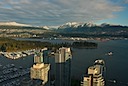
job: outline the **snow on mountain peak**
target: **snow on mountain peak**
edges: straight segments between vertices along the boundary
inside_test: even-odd
[[[32,25],[22,24],[15,22],[0,22],[0,25],[4,25],[11,26],[30,26]]]
[[[85,22],[84,26],[91,27],[95,26],[97,25],[90,22],[86,23]]]
[[[71,28],[69,27],[77,28],[80,24],[81,26],[81,23],[75,22],[69,22],[67,23],[62,25],[58,28],[63,28],[61,29],[66,28]]]
[[[43,26],[43,28],[48,30],[50,28],[47,26]]]

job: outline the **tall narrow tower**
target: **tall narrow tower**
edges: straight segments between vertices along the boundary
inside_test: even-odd
[[[59,48],[59,49],[55,55],[56,70],[55,81],[55,86],[71,86],[71,58],[72,60],[71,49],[70,48],[62,47],[63,48]]]
[[[31,67],[31,73],[30,71],[31,79],[38,79],[43,81],[42,84],[45,85],[48,81],[48,76],[49,74],[48,73],[50,69],[50,64],[44,64],[43,61],[43,56],[42,52],[37,52],[34,56],[34,61],[35,65],[34,63],[33,67]]]

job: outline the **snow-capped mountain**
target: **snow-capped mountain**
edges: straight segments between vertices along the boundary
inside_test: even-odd
[[[41,27],[48,30],[51,29],[47,26],[46,26]]]
[[[47,30],[53,30],[58,29],[59,26],[41,26],[41,28],[43,28]]]
[[[72,22],[68,22],[68,23],[61,25],[58,29],[73,28],[84,27],[93,27],[98,25],[88,22],[90,23],[84,23]]]
[[[87,23],[81,23],[73,22],[69,22],[67,23],[62,25],[57,28],[60,29],[64,29],[73,28],[71,29],[76,28],[74,29],[81,28],[87,28],[100,27],[109,27],[120,26],[122,25],[117,25],[113,24],[103,23],[99,25],[89,22]]]
[[[56,31],[63,33],[85,33],[89,34],[87,33],[93,34],[91,33],[96,34],[104,33],[109,34],[113,34],[115,31],[115,33],[128,32],[126,28],[128,28],[128,26],[117,25],[105,23],[99,25],[92,23],[81,23],[73,22],[69,22],[65,24],[60,26]],[[127,33],[122,33],[125,34]]]
[[[22,24],[15,22],[0,22],[0,25],[13,26],[30,26],[32,25]]]
[[[67,23],[60,26],[59,25],[59,29],[63,29],[73,27],[71,28],[76,28],[81,25],[83,24],[81,23],[73,22],[69,22]]]
[[[97,25],[90,22],[86,23],[82,26],[85,27],[92,27],[97,26]]]

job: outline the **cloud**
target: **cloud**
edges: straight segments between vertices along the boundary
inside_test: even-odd
[[[0,5],[0,17],[1,15],[0,21],[15,21],[17,22],[30,24],[37,25],[54,25],[61,24],[67,22],[74,22],[72,21],[81,22],[87,22],[100,20],[104,19],[111,18],[115,17],[114,12],[118,12],[124,9],[122,7],[118,5],[114,5],[111,1],[105,0],[1,0]],[[128,0],[124,0],[127,1],[128,1]]]

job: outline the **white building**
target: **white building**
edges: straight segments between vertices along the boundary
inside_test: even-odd
[[[96,64],[94,65],[89,67],[88,70],[88,76],[84,76],[83,79],[82,86],[104,86],[105,84],[104,77],[103,76],[104,68],[103,70],[104,66],[105,65]]]
[[[50,68],[50,64],[44,64],[43,60],[43,56],[42,52],[39,52],[35,54],[34,57],[34,64],[31,68],[30,75],[31,79],[38,79],[43,81],[42,84],[44,85],[48,82],[49,72]]]
[[[31,66],[31,79],[38,79],[43,80],[43,84],[47,83],[48,79],[48,72],[50,69],[50,64],[46,64],[42,63],[40,64],[36,63],[38,64],[34,64],[32,68]]]

